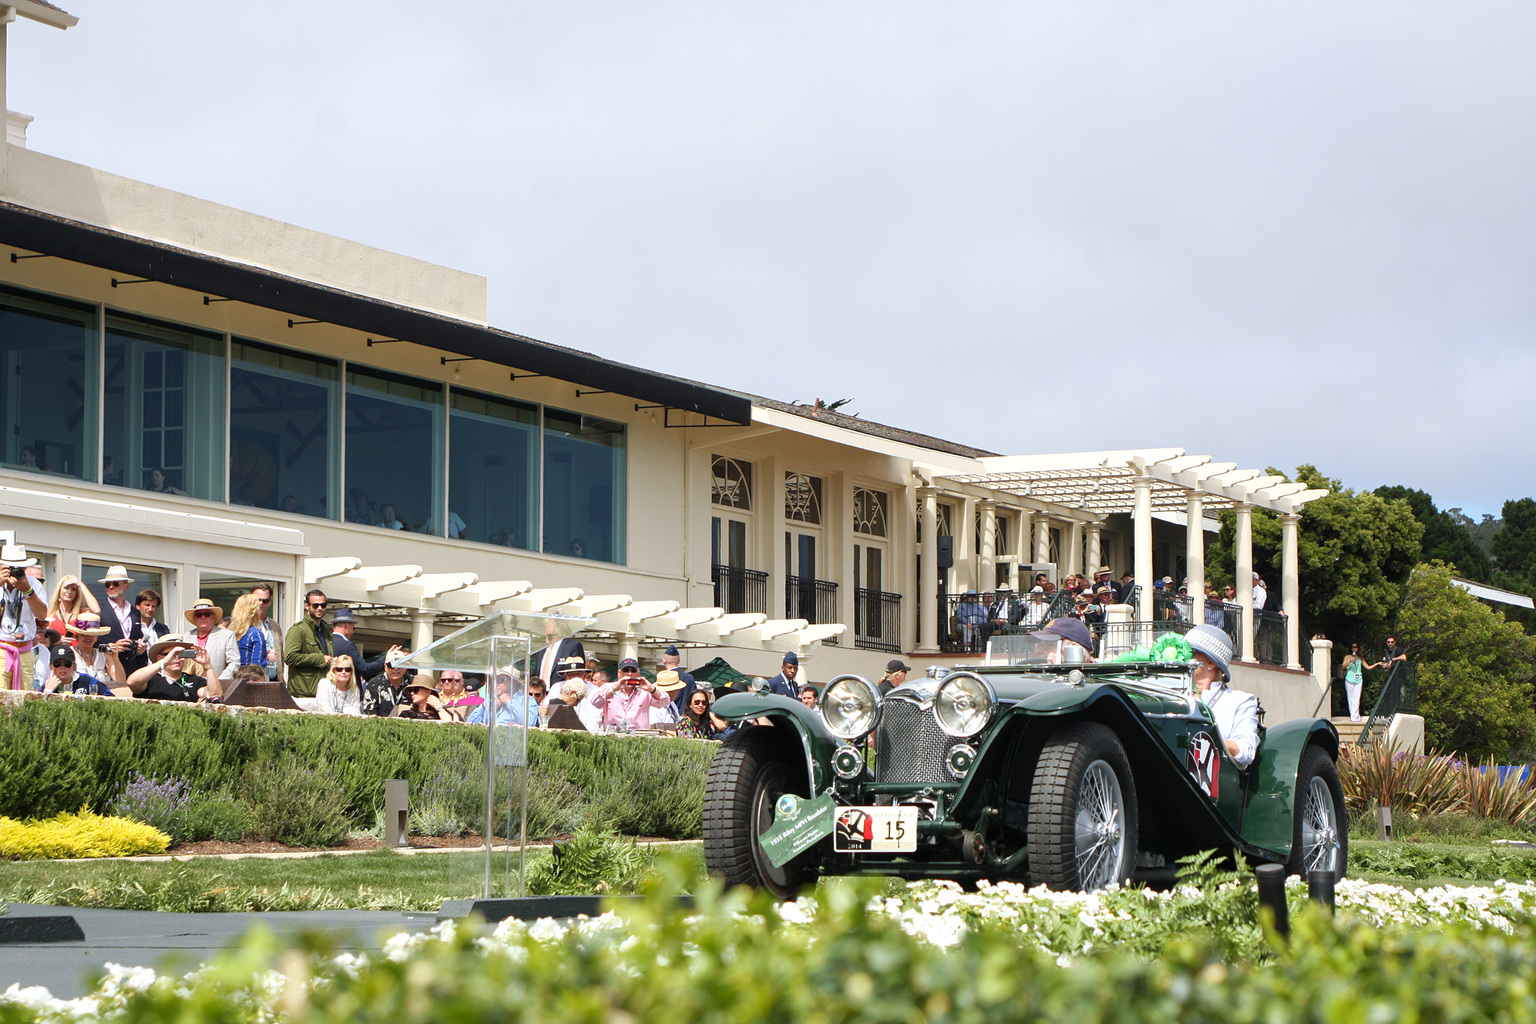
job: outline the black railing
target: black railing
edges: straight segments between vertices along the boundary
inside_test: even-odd
[[[789,575],[786,579],[785,600],[787,618],[802,618],[813,625],[838,622],[837,597],[837,582]],[[833,637],[823,641],[829,644],[837,644],[837,638]]]
[[[1287,632],[1286,617],[1278,612],[1260,610],[1255,612],[1255,656],[1262,664],[1283,665],[1287,663],[1286,654]]]
[[[1410,713],[1417,710],[1417,684],[1416,671],[1403,662],[1394,662],[1381,686],[1380,691],[1358,739],[1358,746],[1363,749],[1374,743],[1384,741],[1393,716],[1400,712]]]
[[[855,590],[855,646],[862,649],[901,653],[900,631],[901,595],[893,593],[860,588]]]
[[[949,595],[944,605],[941,626],[943,650],[956,653],[977,653],[983,650],[988,629],[987,606],[981,601],[979,596]]]
[[[767,613],[767,572],[717,564],[712,567],[715,605],[730,613]]]

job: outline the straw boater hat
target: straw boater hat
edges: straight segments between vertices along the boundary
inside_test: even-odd
[[[125,566],[121,565],[112,565],[107,570],[103,577],[98,580],[99,583],[104,584],[112,582],[132,582],[132,578],[127,574]]]
[[[195,612],[202,610],[213,610],[216,623],[224,618],[224,611],[221,607],[214,604],[209,598],[199,598],[194,603],[192,607],[184,612],[184,616],[189,624],[196,625]]]
[[[0,563],[12,568],[28,568],[38,564],[35,558],[29,558],[23,545],[17,544],[4,544],[0,549]]]
[[[586,661],[579,655],[573,654],[557,661],[557,671],[563,675],[587,672]]]
[[[677,671],[668,669],[657,673],[656,684],[659,689],[668,693],[675,693],[679,691],[686,685]]]
[[[147,656],[151,662],[160,660],[173,650],[193,652],[197,651],[196,645],[186,639],[181,634],[167,634],[167,635],[148,649]]]
[[[79,612],[66,626],[67,631],[76,635],[85,636],[101,636],[111,631],[110,627],[100,624],[100,615],[90,612]],[[87,625],[78,625],[85,622]]]

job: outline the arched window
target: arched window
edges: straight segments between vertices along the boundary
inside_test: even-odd
[[[747,511],[752,510],[752,464],[729,457],[716,455],[712,459],[712,504]]]

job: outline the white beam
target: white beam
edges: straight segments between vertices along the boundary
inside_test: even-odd
[[[482,581],[468,588],[469,593],[475,596],[481,605],[493,605],[500,601],[526,593],[533,589],[533,585],[530,581],[514,580],[504,580],[502,581]]]
[[[420,586],[424,597],[429,599],[439,597],[440,595],[465,589],[478,582],[478,574],[462,571],[461,573],[435,573],[419,575],[413,582]]]
[[[360,559],[355,557],[307,557],[303,559],[302,573],[305,584],[314,584],[359,568],[362,564]]]
[[[542,612],[578,601],[585,595],[581,588],[548,588],[546,589],[535,589],[497,603],[505,606],[509,611]]]
[[[594,617],[598,615],[627,607],[632,603],[632,598],[626,594],[611,594],[586,596],[576,603],[576,608],[582,616]]]
[[[610,611],[596,614],[598,628],[620,633],[630,632],[637,625],[677,611],[680,606],[677,601],[642,601]]]
[[[689,632],[696,635],[707,635],[723,638],[741,630],[760,625],[768,620],[764,613],[732,613],[690,627]]]
[[[778,638],[795,633],[807,626],[807,621],[803,619],[781,619],[766,621],[760,624],[737,631],[732,634],[732,641],[754,641],[766,644]]]
[[[413,580],[421,575],[422,569],[421,565],[401,564],[399,565],[373,566],[363,566],[353,571],[355,575],[364,579],[369,590],[379,590],[388,586]]]
[[[658,617],[656,624],[662,628],[670,629],[679,633],[695,625],[723,617],[725,613],[723,608],[691,608],[680,609],[673,613]]]

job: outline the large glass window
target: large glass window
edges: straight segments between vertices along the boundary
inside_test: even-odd
[[[543,500],[543,551],[550,553],[620,563],[625,560],[626,438],[623,424],[556,410],[545,409]]]
[[[233,345],[230,384],[230,428],[229,501],[236,504],[336,519],[340,503],[336,500],[338,432],[333,425],[339,420],[340,395],[339,370],[333,363],[244,341]]]
[[[98,353],[95,308],[65,303],[19,291],[0,289],[0,368],[4,375],[0,388],[0,423],[5,431],[0,443],[0,461],[8,468],[57,473],[88,480],[96,480],[95,440],[97,435],[96,368]]]
[[[107,477],[126,486],[213,500],[224,500],[225,465],[223,412],[225,393],[223,336],[193,331],[113,313],[106,320],[104,442]]]
[[[449,497],[448,536],[537,550],[539,443],[539,413],[535,405],[454,390],[451,403],[449,450]]]
[[[438,511],[442,506],[443,386],[375,371],[348,370],[345,425],[345,508],[347,521],[415,532],[443,533]]]

